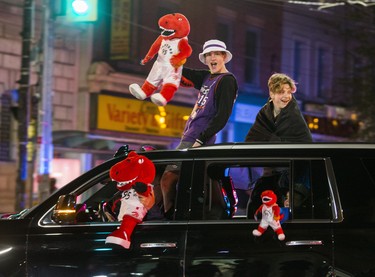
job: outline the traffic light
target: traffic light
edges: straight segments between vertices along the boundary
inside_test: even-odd
[[[98,16],[98,0],[66,0],[66,17],[67,21],[74,22],[92,22],[97,20]]]

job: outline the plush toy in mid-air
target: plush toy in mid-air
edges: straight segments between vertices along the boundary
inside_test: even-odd
[[[158,53],[158,56],[146,80],[141,87],[137,84],[132,84],[128,87],[132,95],[141,100],[151,97],[152,102],[159,106],[165,106],[173,97],[180,84],[182,72],[182,67],[186,60],[192,53],[192,49],[188,42],[187,36],[190,32],[190,25],[188,20],[183,14],[177,13],[173,13],[165,15],[159,19],[158,23],[162,31],[160,36],[154,41],[145,57],[141,61],[142,66],[148,62]],[[159,87],[161,86],[160,93],[154,93]]]
[[[258,214],[262,213],[262,217],[257,229],[253,229],[253,236],[260,236],[266,231],[269,226],[275,231],[277,235],[279,240],[284,240],[285,236],[282,228],[280,222],[283,218],[283,214],[280,214],[280,208],[277,203],[277,197],[275,193],[271,190],[266,190],[261,193],[262,204],[256,211],[254,216],[257,221]]]
[[[155,177],[155,167],[152,161],[144,156],[140,155],[133,151],[131,151],[125,159],[112,166],[109,174],[111,179],[117,182],[117,189],[122,191],[121,205],[118,219],[121,223],[120,227],[109,235],[106,239],[106,243],[111,243],[120,245],[125,248],[129,249],[131,241],[131,235],[136,225],[142,222],[147,213],[147,209],[140,201],[138,195],[141,195],[146,197],[153,196],[153,187],[151,184]]]

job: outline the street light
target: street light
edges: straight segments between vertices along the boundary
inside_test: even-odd
[[[88,3],[86,1],[80,0],[74,0],[71,5],[74,12],[78,15],[84,15],[88,13],[89,7]]]
[[[98,0],[67,0],[66,11],[66,17],[67,21],[72,22],[92,22],[97,20],[98,18]]]

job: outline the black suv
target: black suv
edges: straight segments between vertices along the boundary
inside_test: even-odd
[[[158,173],[154,183],[156,203],[143,222],[134,229],[130,250],[111,244],[105,244],[106,237],[120,225],[116,220],[116,200],[119,196],[114,182],[110,180],[108,173],[110,167],[127,156],[127,151],[118,152],[114,158],[89,171],[66,185],[41,204],[18,215],[13,215],[0,221],[0,276],[219,276],[260,276],[375,276],[375,144],[252,144],[232,143],[182,150],[154,150],[141,153],[154,162]],[[278,197],[278,205],[284,210],[285,220],[282,224],[286,240],[279,241],[274,231],[270,228],[260,237],[255,237],[252,232],[260,223],[254,219],[255,211],[261,203],[260,195],[265,189],[273,190]],[[160,178],[166,166],[177,163],[181,166],[173,218],[164,218],[161,205]],[[74,212],[65,218],[56,216],[58,199],[73,199],[66,205],[74,204]]]

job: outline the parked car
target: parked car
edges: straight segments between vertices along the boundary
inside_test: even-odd
[[[127,156],[126,147],[122,147],[114,158],[96,167],[64,186],[40,204],[18,215],[12,215],[0,221],[0,276],[211,276],[375,276],[375,144],[254,144],[232,143],[182,150],[154,150],[141,153],[154,162],[157,174],[154,183],[156,202],[142,224],[136,225],[129,250],[114,244],[105,244],[106,237],[120,225],[116,218],[116,199],[118,195],[116,183],[109,179],[109,168]],[[254,219],[254,212],[261,202],[259,198],[260,192],[266,189],[272,189],[278,197],[278,203],[286,212],[286,219],[282,224],[286,240],[279,240],[270,227],[261,237],[256,237],[251,233],[260,223]],[[160,178],[166,165],[181,164],[174,214],[171,219],[164,218],[161,205]],[[73,209],[71,215],[61,213],[61,202],[56,205],[59,199],[66,199],[65,204]]]

